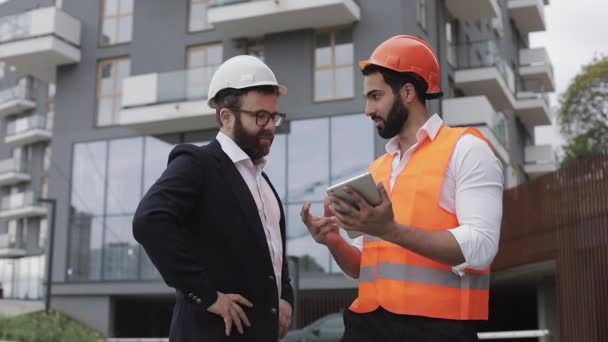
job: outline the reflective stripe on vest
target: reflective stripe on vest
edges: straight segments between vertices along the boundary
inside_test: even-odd
[[[394,264],[388,264],[382,263],[377,266],[365,266],[360,268],[359,282],[370,282],[379,279],[399,280],[424,284],[466,289],[489,289],[490,275],[482,273],[466,273],[461,277],[450,270],[437,269],[412,265]]]

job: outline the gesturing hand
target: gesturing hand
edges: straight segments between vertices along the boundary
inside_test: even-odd
[[[309,213],[311,204],[309,201],[303,205],[301,212],[301,218],[303,223],[305,224],[315,241],[321,244],[328,245],[335,242],[340,239],[338,222],[331,209],[329,199],[326,198],[324,205],[324,217],[316,217]]]
[[[230,336],[233,324],[234,324],[241,335],[244,333],[243,327],[243,323],[249,328],[251,324],[241,305],[251,308],[253,304],[239,294],[225,294],[218,292],[218,297],[215,303],[208,308],[208,311],[215,314],[223,317],[225,324],[225,332],[226,336]]]

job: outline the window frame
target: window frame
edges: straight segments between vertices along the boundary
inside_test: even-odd
[[[98,40],[98,47],[101,48],[111,47],[128,44],[132,43],[133,37],[133,22],[134,8],[135,0],[131,0],[132,2],[132,7],[130,12],[126,13],[121,13],[120,9],[122,1],[126,0],[116,0],[117,4],[117,11],[115,15],[110,16],[106,16],[106,4],[108,0],[100,0],[100,8]],[[104,43],[103,40],[104,33],[103,29],[105,21],[111,19],[116,19],[115,29],[116,29],[114,38],[117,40],[120,30],[120,19],[124,17],[131,17],[131,36],[128,41],[111,43]]]
[[[106,64],[112,64],[112,80],[113,78],[112,87],[112,108],[114,108],[116,98],[118,94],[122,99],[122,93],[117,92],[118,86],[117,87],[116,66],[120,61],[129,61],[129,76],[130,74],[130,56],[126,55],[127,56],[121,56],[101,59],[97,61],[96,90],[95,112],[94,127],[97,128],[104,128],[118,126],[118,110],[116,113],[112,112],[112,118],[109,124],[103,125],[99,123],[99,104],[101,99],[109,97],[102,93],[101,81],[102,69]]]
[[[336,27],[325,29],[315,31],[313,37],[313,60],[312,85],[312,95],[313,103],[321,103],[346,100],[355,98],[354,89],[355,80],[353,68],[355,64],[354,57],[354,40],[352,36],[352,26],[342,26],[340,27]],[[341,30],[345,30],[346,29],[350,29],[351,35],[351,43],[353,47],[353,64],[341,64],[337,65],[335,60],[336,40],[336,33]],[[352,96],[347,96],[337,97],[336,94],[337,87],[336,80],[336,70],[339,68],[346,67],[350,66],[353,73],[352,92]],[[331,89],[332,93],[332,97],[325,99],[316,99],[316,72],[320,70],[332,70],[332,85]],[[316,55],[317,45],[317,38],[319,34],[329,34],[330,36],[331,64],[320,67],[317,66],[317,59]]]

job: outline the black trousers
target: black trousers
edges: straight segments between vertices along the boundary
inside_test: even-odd
[[[433,318],[418,316],[400,315],[386,311],[382,307],[372,312],[361,314],[346,310],[344,312],[345,333],[341,341],[346,342],[458,342],[467,342],[478,341],[474,322]]]

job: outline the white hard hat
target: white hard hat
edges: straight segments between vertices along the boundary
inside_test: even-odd
[[[216,108],[215,97],[221,90],[229,88],[240,89],[256,86],[265,86],[263,85],[277,86],[279,91],[279,95],[287,95],[287,88],[278,84],[276,77],[270,68],[258,58],[247,55],[240,55],[231,58],[222,63],[216,71],[211,79],[208,91],[208,105],[212,108]]]

